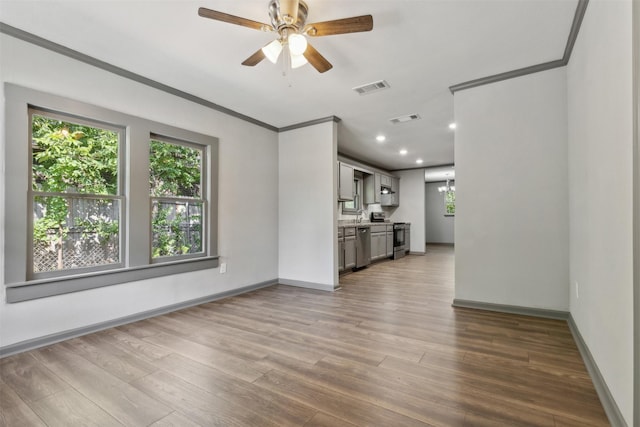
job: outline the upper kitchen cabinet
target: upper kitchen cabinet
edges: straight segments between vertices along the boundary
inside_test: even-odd
[[[383,206],[399,206],[399,193],[400,189],[399,178],[382,174],[376,173],[365,177],[365,192],[364,203],[367,204],[379,203]]]
[[[354,201],[354,168],[351,166],[342,162],[339,162],[338,183],[338,201]]]
[[[400,189],[399,178],[393,177],[387,177],[391,179],[390,184],[390,189],[386,193],[382,189],[381,200],[381,206],[390,206],[395,207],[399,206],[399,201]]]
[[[368,204],[381,203],[381,174],[377,173],[365,176],[364,187],[364,203]]]

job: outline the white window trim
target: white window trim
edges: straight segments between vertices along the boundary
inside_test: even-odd
[[[218,267],[217,242],[218,200],[218,139],[213,137],[170,126],[77,101],[11,84],[5,82],[5,184],[5,272],[6,302],[11,303],[156,277]],[[29,107],[110,124],[125,128],[126,140],[123,145],[125,151],[125,181],[123,190],[126,217],[121,219],[125,224],[124,249],[124,267],[120,268],[34,280],[28,278],[29,241],[33,237],[28,234],[29,204],[30,139],[29,116]],[[149,189],[149,140],[151,135],[160,135],[177,140],[191,142],[205,147],[205,155],[207,215],[205,227],[205,251],[202,256],[159,263],[151,263],[151,225]]]

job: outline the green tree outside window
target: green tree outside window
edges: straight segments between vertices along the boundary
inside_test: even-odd
[[[31,173],[31,185],[33,192],[33,273],[93,266],[119,262],[119,200],[113,196],[118,196],[118,161],[119,135],[116,131],[74,123],[42,115],[31,114],[31,150],[32,154]],[[84,254],[90,246],[92,254]]]
[[[445,214],[450,215],[454,215],[455,213],[455,190],[449,190],[445,192]]]
[[[202,180],[203,150],[195,147],[152,139],[150,143],[150,194],[152,198],[152,257],[175,256],[203,252],[202,226],[204,201],[202,197]]]

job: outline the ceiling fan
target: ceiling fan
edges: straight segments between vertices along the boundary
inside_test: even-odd
[[[198,11],[199,16],[246,27],[267,32],[277,32],[277,38],[260,49],[246,59],[241,65],[254,66],[266,58],[275,64],[284,48],[288,51],[292,68],[297,68],[309,62],[321,74],[333,68],[332,64],[317,51],[307,40],[305,36],[315,37],[369,31],[373,29],[373,20],[371,15],[366,15],[335,20],[306,24],[308,12],[308,5],[302,0],[270,0],[268,6],[268,12],[271,19],[271,25],[201,7]]]

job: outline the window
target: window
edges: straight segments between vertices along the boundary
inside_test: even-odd
[[[357,175],[354,178],[354,196],[353,201],[344,201],[342,205],[342,214],[357,214],[359,210],[362,210],[362,194],[363,190],[362,183],[362,177]]]
[[[455,215],[455,189],[451,189],[447,191],[445,191],[445,215]]]
[[[438,187],[438,192],[444,193],[444,208],[445,206],[444,215],[447,216],[455,216],[455,185],[452,185],[448,179],[445,186]]]
[[[218,142],[216,138],[6,83],[5,88],[6,157],[5,166],[7,181],[10,185],[5,186],[5,270],[6,301],[10,303],[155,277],[217,267],[217,194]]]
[[[157,137],[150,141],[150,193],[152,204],[151,216],[152,230],[152,255],[153,259],[181,256],[203,252],[203,220],[205,201],[202,196],[203,158],[203,148],[183,142],[164,141]]]
[[[30,113],[31,127],[30,203],[32,216],[29,226],[31,262],[28,267],[29,277],[36,278],[67,274],[69,270],[91,271],[99,268],[121,266],[120,221],[122,205],[119,163],[122,130],[86,121],[81,124],[78,119],[32,109]]]

